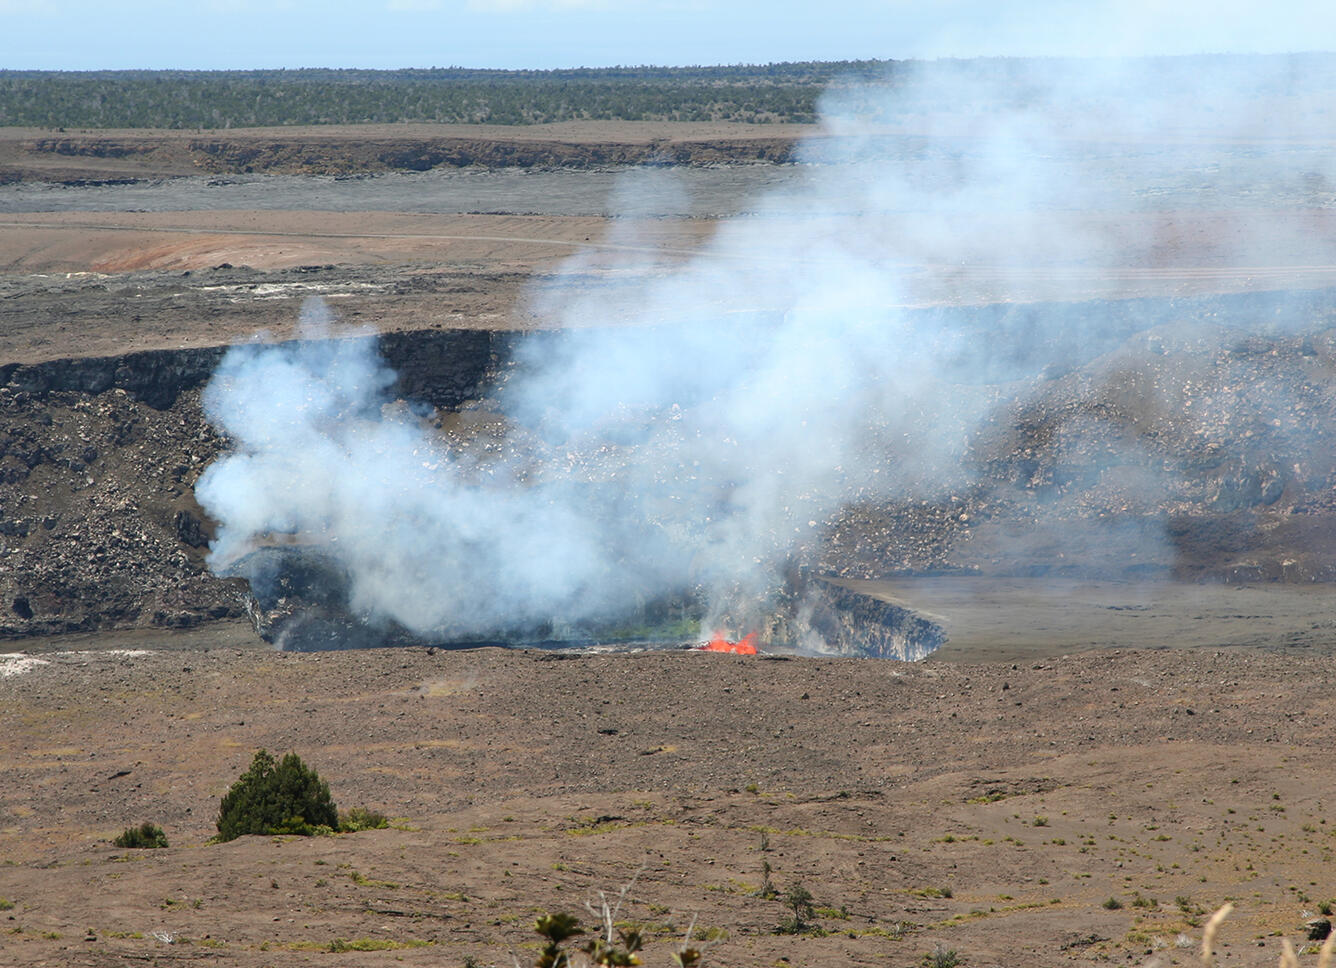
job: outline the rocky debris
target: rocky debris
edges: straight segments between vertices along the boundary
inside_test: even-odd
[[[188,510],[182,509],[177,511],[173,519],[177,537],[184,543],[193,548],[202,548],[207,546],[209,540],[204,522],[200,517]]]
[[[0,638],[136,626],[188,627],[198,622],[242,615],[244,583],[211,575],[204,563],[212,526],[193,498],[193,484],[225,444],[203,418],[199,392],[227,347],[205,347],[0,367],[0,511]],[[380,351],[398,371],[400,393],[448,407],[464,401],[501,364],[509,337],[484,331],[437,330],[413,335],[385,334]]]
[[[1067,951],[1084,949],[1109,940],[1107,937],[1091,932],[1084,933],[1077,931],[1065,935],[1058,945],[1059,950]]]
[[[1168,301],[1136,300],[1122,306],[1134,323],[1153,323],[1126,336],[1127,320],[1113,327],[1121,333],[1115,345],[1099,344],[1066,367],[1024,374],[1011,399],[1003,399],[967,443],[966,462],[972,478],[947,495],[889,504],[867,503],[844,509],[833,521],[820,560],[822,569],[853,578],[938,572],[1237,581],[1330,581],[1336,572],[1336,336],[1329,291]]]
[[[222,447],[220,438],[199,418],[198,391],[186,393],[176,408],[158,409],[119,388],[92,394],[54,388],[39,393],[0,386],[0,478],[4,483],[4,532],[0,539],[0,637],[136,626],[186,627],[204,621],[241,614],[237,588],[208,574],[204,564],[205,526],[191,490],[197,476]],[[200,523],[200,532],[183,541],[177,522],[191,517]]]

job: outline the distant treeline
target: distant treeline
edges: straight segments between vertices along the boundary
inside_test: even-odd
[[[1098,113],[1100,98],[1238,98],[1336,94],[1336,54],[1207,55],[1134,59],[1125,62],[1011,58],[923,61],[878,60],[693,67],[628,67],[542,71],[510,71],[449,68],[390,70],[330,69],[219,71],[114,71],[64,72],[0,70],[0,126],[99,128],[208,128],[418,122],[518,125],[577,120],[784,122],[814,123],[822,94],[834,85],[850,92],[841,109],[868,116],[885,115],[888,103],[876,89],[895,88],[897,110],[956,110],[964,98],[976,108],[1017,107],[1059,92],[1071,100],[1090,96],[1089,110]],[[1112,89],[1104,83],[1110,75],[1119,79]]]
[[[579,69],[551,71],[506,71],[447,68],[399,70],[107,71],[85,72],[0,71],[0,126],[131,128],[212,128],[410,122],[524,124],[578,120],[809,122],[816,120],[818,98],[829,83],[840,78],[863,79],[885,76],[894,66],[886,60],[720,67]]]

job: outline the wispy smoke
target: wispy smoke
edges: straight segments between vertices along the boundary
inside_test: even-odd
[[[827,100],[825,131],[801,151],[807,177],[800,189],[755,201],[749,214],[724,223],[696,255],[670,269],[579,259],[532,294],[532,307],[562,332],[527,341],[493,403],[509,438],[504,448],[447,443],[419,411],[391,404],[392,376],[363,342],[332,340],[290,348],[252,344],[230,352],[206,394],[205,410],[236,446],[200,479],[197,496],[220,526],[211,561],[223,569],[272,534],[298,535],[336,557],[349,573],[353,609],[430,634],[474,634],[538,623],[611,619],[652,597],[698,589],[710,606],[708,621],[745,625],[767,607],[794,555],[812,546],[829,520],[847,503],[942,497],[977,473],[965,458],[980,427],[1039,391],[1041,383],[1122,341],[1077,307],[988,331],[969,315],[908,311],[915,304],[1128,295],[1163,286],[1161,267],[1179,251],[1157,211],[1229,212],[1229,235],[1202,247],[1217,266],[1262,265],[1313,244],[1309,228],[1265,214],[1280,197],[1302,205],[1336,189],[1332,160],[1294,136],[1315,120],[1317,105],[1296,78],[1331,80],[1308,60],[1277,59],[937,64],[882,85],[841,89]],[[1119,548],[1145,543],[1150,560],[1158,537],[1139,527],[1118,530]],[[1158,470],[1140,476],[1147,491],[1167,487]],[[1064,528],[1043,531],[1060,556]],[[611,282],[590,288],[572,282],[590,274]]]

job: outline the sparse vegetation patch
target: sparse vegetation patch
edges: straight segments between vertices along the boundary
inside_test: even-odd
[[[389,827],[389,822],[387,817],[380,813],[363,807],[353,807],[346,811],[339,811],[338,831],[346,833],[350,833],[372,829],[384,829]]]
[[[169,846],[166,836],[162,828],[150,822],[146,822],[137,827],[132,827],[125,830],[113,840],[114,847],[131,849],[138,848],[165,848]]]

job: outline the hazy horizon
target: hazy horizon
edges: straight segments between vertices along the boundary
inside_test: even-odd
[[[1167,11],[1150,2],[1092,2],[1075,11],[1060,0],[1014,3],[953,0],[928,6],[900,0],[840,0],[826,4],[740,0],[723,5],[696,0],[387,0],[314,4],[311,0],[208,0],[188,8],[161,0],[131,0],[114,6],[81,0],[1,0],[0,70],[221,70],[323,68],[393,69],[452,65],[477,69],[542,70],[640,65],[667,66],[762,64],[783,62],[993,57],[1115,57],[1324,52],[1336,49],[1336,8],[1302,0],[1283,0],[1261,9],[1242,0],[1188,0]]]
[[[799,64],[949,64],[975,62],[1006,61],[1052,63],[1117,62],[1121,63],[1141,61],[1244,58],[1266,59],[1280,57],[1336,57],[1336,49],[1258,52],[1240,52],[1230,51],[1170,54],[1086,55],[1039,54],[1029,55],[979,54],[966,56],[845,58],[691,63],[630,62],[613,64],[585,64],[551,67],[494,67],[469,64],[407,64],[395,67],[367,67],[342,64],[309,64],[278,67],[189,67],[171,66],[149,67],[17,68],[0,65],[0,71],[46,73],[238,73],[322,71],[384,73],[430,71],[451,71],[508,74],[556,74],[592,71],[673,71],[744,69]]]

